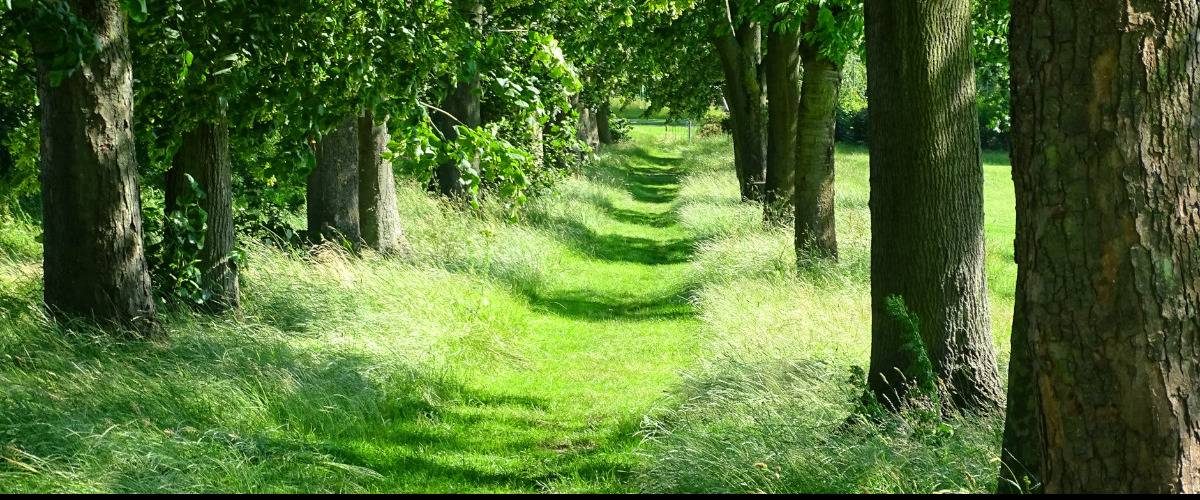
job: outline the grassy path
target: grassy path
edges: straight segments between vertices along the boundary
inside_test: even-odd
[[[558,221],[574,228],[572,245],[582,249],[563,258],[554,274],[534,289],[526,290],[523,331],[505,333],[518,340],[514,360],[465,371],[466,396],[419,423],[407,423],[389,431],[392,442],[361,443],[351,462],[363,463],[388,477],[397,489],[415,491],[627,491],[641,419],[678,379],[678,372],[695,358],[697,320],[686,296],[684,274],[694,241],[676,224],[671,209],[681,175],[681,159],[638,147],[635,165],[623,172],[630,198],[601,202],[606,218],[599,227],[579,225],[578,221]]]
[[[728,139],[682,142],[683,134],[660,126],[634,126],[631,141],[609,150],[580,177],[565,180],[528,207],[526,220],[510,224],[490,207],[479,218],[433,199],[416,183],[398,185],[399,206],[414,253],[408,260],[248,242],[241,312],[215,317],[166,306],[159,312],[169,341],[134,342],[92,325],[49,321],[42,312],[40,229],[34,221],[0,221],[0,492],[429,492],[832,491],[843,492],[992,491],[1001,420],[955,421],[950,434],[916,425],[899,426],[899,432],[828,433],[843,421],[848,396],[860,393],[845,377],[870,354],[868,156],[862,148],[839,148],[839,265],[796,271],[790,233],[761,230],[757,209],[737,203],[736,186],[728,172]],[[989,283],[996,340],[1004,369],[1016,273],[1012,258],[1012,187],[1006,162],[985,155]],[[643,446],[637,432],[647,426],[665,431]],[[692,254],[701,236],[707,245]]]
[[[676,222],[673,207],[684,166],[673,145],[654,152],[660,128],[638,127],[633,142],[613,149],[582,178],[566,180],[519,224],[462,216],[458,209],[435,203],[419,187],[401,186],[413,247],[426,252],[409,261],[253,245],[243,277],[244,308],[237,313],[216,318],[164,307],[161,317],[169,342],[129,342],[102,330],[48,322],[40,313],[40,255],[35,224],[0,226],[0,491],[508,492],[632,490],[642,418],[656,412],[698,354],[698,321],[687,298],[687,272],[694,241]]]

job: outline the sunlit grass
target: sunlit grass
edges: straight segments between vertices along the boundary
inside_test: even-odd
[[[53,322],[40,311],[40,251],[35,223],[9,218],[0,222],[0,491],[315,491],[342,492],[441,491],[985,491],[994,483],[998,420],[986,418],[935,426],[912,418],[836,430],[858,391],[850,367],[866,365],[869,348],[869,225],[866,151],[857,147],[838,150],[838,234],[843,255],[839,264],[813,259],[797,269],[788,228],[763,228],[759,208],[738,202],[727,137],[687,140],[683,127],[634,126],[630,142],[605,150],[597,161],[531,203],[514,223],[494,207],[468,213],[431,198],[417,185],[400,184],[399,205],[411,251],[403,257],[350,256],[334,248],[284,250],[248,241],[241,312],[213,318],[164,307],[165,342],[134,342],[81,323]],[[1013,291],[1011,183],[1002,156],[986,156],[988,267],[996,341],[1005,363]]]
[[[862,371],[868,364],[870,348],[870,238],[868,154],[864,148],[839,147],[837,162],[837,226],[841,259],[836,263],[814,258],[796,266],[790,228],[763,228],[759,208],[739,203],[736,180],[724,170],[732,160],[727,151],[702,142],[691,149],[700,159],[682,184],[679,208],[682,224],[704,238],[692,267],[704,343],[701,366],[688,372],[676,396],[675,409],[649,421],[645,428],[648,443],[640,452],[645,460],[638,476],[639,488],[651,491],[732,492],[882,492],[991,491],[996,481],[1000,416],[966,417],[935,423],[917,415],[845,424],[862,392]],[[1011,248],[1014,226],[1012,189],[1003,155],[988,154],[985,167],[987,260],[995,341],[1006,369],[1015,273]]]
[[[40,254],[34,223],[5,220],[0,237],[0,491],[627,491],[634,464],[638,425],[695,356],[695,323],[682,278],[691,245],[668,217],[666,200],[637,198],[664,194],[654,182],[627,181],[636,166],[652,177],[659,166],[637,157],[660,142],[649,136],[604,155],[589,175],[571,178],[528,208],[522,223],[508,223],[496,208],[467,213],[429,198],[417,185],[400,186],[400,209],[411,251],[403,258],[352,257],[335,248],[283,250],[249,242],[243,276],[244,310],[214,319],[165,307],[160,315],[170,340],[162,343],[131,342],[86,325],[50,322],[40,311]]]

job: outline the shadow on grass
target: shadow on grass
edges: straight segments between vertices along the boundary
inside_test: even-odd
[[[579,251],[596,259],[614,262],[625,262],[649,265],[666,265],[687,262],[694,252],[696,241],[690,238],[668,239],[656,239],[609,233],[598,233],[586,224],[569,218],[556,217],[541,222],[559,233],[565,243]]]
[[[681,165],[684,160],[680,157],[671,157],[658,155],[643,147],[631,148],[629,155],[646,162],[653,166],[666,167],[677,167]],[[677,173],[679,169],[674,169]]]
[[[679,192],[681,179],[684,173],[679,167],[671,167],[666,164],[653,164],[627,168],[626,186],[633,198],[638,201],[657,204],[668,203],[674,200]]]
[[[628,144],[623,144],[610,149],[610,152],[604,155],[584,173],[588,179],[617,189],[628,189],[631,180],[635,182],[648,182],[652,184],[676,184],[684,173],[682,168],[683,158],[660,156],[644,147]],[[666,174],[671,177],[655,177],[655,174]],[[646,174],[651,176],[638,179],[639,174]]]
[[[403,425],[367,440],[324,450],[342,463],[371,463],[373,470],[385,476],[398,478],[407,491],[545,491],[562,481],[577,481],[590,489],[610,492],[623,491],[631,475],[628,454],[641,442],[637,435],[639,420],[630,418],[617,423],[609,432],[597,434],[592,427],[585,424],[554,429],[554,439],[545,434],[548,423],[534,418],[509,417],[474,419],[476,409],[464,407],[439,413],[439,427],[426,427],[420,432],[409,432]],[[399,441],[417,445],[394,449],[386,458],[369,453],[378,441]],[[525,467],[513,467],[513,461],[522,461]]]
[[[625,223],[645,226],[660,229],[669,227],[677,223],[678,219],[677,215],[672,212],[655,213],[636,210],[626,209],[615,207],[612,203],[605,200],[607,202],[601,205],[609,216],[615,220]]]
[[[638,321],[655,319],[663,320],[693,318],[695,314],[687,298],[687,291],[668,292],[661,296],[648,299],[628,297],[598,296],[595,292],[588,290],[573,290],[548,295],[528,294],[531,305],[534,310],[579,320],[600,321],[617,319]]]
[[[637,417],[602,426],[592,421],[566,424],[550,422],[551,402],[534,396],[492,393],[468,387],[449,374],[396,357],[379,358],[350,347],[305,344],[332,327],[327,321],[353,313],[357,303],[351,291],[341,295],[313,287],[323,295],[302,300],[292,288],[260,289],[244,316],[207,319],[185,314],[164,314],[164,323],[173,336],[169,343],[123,342],[97,331],[84,335],[69,334],[66,327],[42,324],[22,312],[4,316],[9,323],[0,332],[0,490],[30,491],[92,489],[119,491],[450,491],[541,490],[559,481],[578,482],[592,488],[619,489],[631,470],[629,451],[639,443]],[[685,290],[669,290],[656,297],[599,294],[589,289],[542,296],[526,291],[535,310],[583,320],[683,318],[693,316]],[[554,220],[567,241],[599,259],[655,265],[685,262],[691,255],[694,243],[688,239],[662,240],[596,232],[574,220]],[[639,147],[632,155],[651,164],[624,170],[625,187],[639,200],[666,204],[677,196],[680,159],[659,157]],[[609,207],[604,208],[617,220],[658,227],[670,226],[672,216]],[[27,288],[0,293],[0,305],[19,312],[35,299]]]
[[[649,265],[677,264],[688,261],[693,254],[696,241],[690,238],[658,239],[611,233],[600,233],[580,221],[565,217],[551,217],[537,221],[542,225],[556,230],[570,246],[597,259],[618,262],[628,262]],[[641,166],[624,165],[608,167],[625,179],[623,185],[637,201],[660,204],[670,203],[678,196],[680,178],[684,175],[682,168],[674,166],[682,159],[659,157],[639,146],[628,153],[652,164]],[[615,221],[657,228],[666,228],[676,223],[678,217],[672,211],[654,212],[616,207],[611,200],[596,197],[586,200],[602,209]]]
[[[430,367],[385,363],[349,349],[316,352],[290,344],[287,336],[250,337],[242,330],[219,331],[223,323],[173,316],[165,322],[177,330],[170,344],[118,341],[99,332],[83,335],[30,322],[21,342],[0,343],[0,359],[17,360],[0,367],[5,403],[0,409],[0,491],[51,491],[79,489],[81,484],[107,491],[451,491],[542,490],[548,482],[571,476],[596,487],[619,488],[612,480],[626,465],[620,461],[638,440],[625,428],[598,438],[588,422],[554,428],[547,399],[519,394],[497,394],[468,387]]]
[[[0,465],[0,483],[21,491],[74,489],[80,486],[64,479],[91,470],[83,482],[113,491],[198,490],[304,490],[321,491],[355,489],[367,477],[350,469],[339,469],[322,450],[325,444],[370,431],[384,414],[393,419],[412,418],[438,410],[424,395],[441,394],[444,398],[463,391],[453,380],[431,375],[417,368],[393,367],[394,372],[379,376],[370,358],[348,351],[314,353],[291,346],[284,336],[253,336],[224,322],[165,316],[164,323],[175,335],[169,344],[118,340],[101,331],[69,332],[75,326],[26,323],[22,337],[40,343],[0,345],[0,358],[24,353],[21,363],[0,368],[7,403],[0,408],[0,434],[11,438],[1,456],[37,466],[17,467]]]

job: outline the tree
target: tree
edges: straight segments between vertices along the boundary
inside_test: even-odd
[[[978,0],[972,3],[973,47],[977,88],[977,106],[979,112],[982,147],[990,149],[1009,149],[1010,119],[1010,91],[1008,33],[1010,21],[1010,0]]]
[[[38,95],[41,111],[41,149],[44,269],[44,298],[50,311],[79,315],[149,331],[155,327],[155,309],[143,247],[141,209],[134,149],[131,64],[126,16],[118,0],[73,0],[57,6],[59,17],[42,13],[30,26],[30,39],[38,64]],[[72,45],[68,36],[71,27],[83,27],[96,44]],[[32,9],[54,8],[38,2]]]
[[[725,2],[724,6],[718,9],[719,15],[711,36],[720,62],[725,81],[724,94],[729,107],[732,126],[735,165],[743,201],[763,201],[762,187],[765,183],[767,144],[767,92],[762,57],[762,28],[760,23],[751,16],[738,13],[746,6],[740,6],[735,2]]]
[[[835,128],[842,69],[847,55],[860,44],[862,27],[862,3],[856,0],[826,0],[803,4],[797,17],[801,20],[803,33],[799,49],[803,61],[804,77],[797,121],[799,135],[796,141],[795,212],[795,248],[799,254],[812,249],[825,256],[836,258],[838,253],[835,223]]]
[[[411,125],[417,115],[423,112],[419,99],[420,91],[432,80],[431,71],[442,57],[445,46],[437,39],[445,29],[441,24],[450,10],[444,6],[423,4],[411,5],[383,0],[362,0],[355,14],[360,20],[361,42],[350,48],[358,71],[349,72],[343,83],[354,97],[350,102],[361,107],[357,127],[358,141],[358,208],[361,235],[365,244],[382,253],[405,252],[407,245],[397,209],[396,188],[392,162],[388,150],[390,116],[400,116],[402,125]]]
[[[645,99],[654,109],[669,108],[672,117],[701,117],[712,105],[723,102],[725,87],[724,73],[718,59],[713,53],[713,19],[716,11],[708,2],[676,13],[671,4],[657,5],[656,10],[638,17],[620,38],[628,42],[629,56],[621,64],[623,74],[619,94]]]
[[[597,109],[596,115],[597,131],[599,143],[610,145],[616,143],[611,128],[611,105],[607,102],[603,102]]]
[[[870,120],[872,331],[872,348],[868,384],[871,392],[886,406],[896,408],[908,395],[907,379],[917,378],[906,339],[914,322],[928,355],[946,407],[966,411],[998,409],[1003,399],[991,339],[984,269],[982,174],[972,72],[970,8],[968,0],[907,1],[867,2],[865,14]],[[904,304],[905,311],[896,311],[897,302]]]
[[[458,141],[460,133],[458,126],[475,127],[481,125],[480,110],[481,83],[477,60],[470,58],[471,50],[477,52],[479,48],[469,49],[481,43],[484,8],[477,0],[455,0],[454,5],[466,28],[468,43],[462,45],[468,53],[442,102],[440,111],[431,117],[441,136],[448,142]],[[465,167],[475,172],[479,171],[479,157],[472,156],[465,164],[446,158],[436,169],[436,185],[439,192],[447,196],[461,196],[464,190],[462,169]]]
[[[599,147],[600,141],[599,126],[595,111],[591,108],[581,102],[576,104],[576,109],[579,117],[577,128],[577,136],[579,140],[593,150]]]
[[[266,120],[289,95],[299,96],[296,83],[316,80],[311,73],[293,80],[278,61],[299,60],[300,64],[313,63],[316,55],[336,54],[331,41],[317,36],[324,44],[309,48],[296,41],[307,38],[282,30],[326,30],[333,24],[324,3],[309,1],[302,5],[277,0],[209,2],[202,0],[167,0],[149,3],[134,24],[135,97],[140,119],[137,124],[144,173],[162,173],[165,208],[162,241],[151,245],[152,272],[162,299],[171,298],[214,313],[239,306],[238,264],[234,258],[237,243],[234,225],[234,160],[229,131],[245,136],[256,123]],[[291,114],[303,124],[304,112]]]
[[[1200,4],[1195,0],[1174,0],[1137,4],[1075,0],[1054,3],[1014,0],[1010,43],[1013,81],[1013,175],[1016,187],[1018,284],[1001,486],[1005,491],[1200,493],[1200,323],[1195,312],[1200,300],[1200,169],[1200,72]]]
[[[357,126],[358,142],[358,209],[362,239],[367,245],[382,253],[393,253],[405,251],[407,246],[397,208],[396,187],[391,163],[385,156],[389,138],[386,118],[376,119],[373,111],[367,110],[359,117]]]
[[[345,240],[357,246],[361,239],[359,211],[359,163],[358,152],[359,144],[358,121],[356,117],[350,116],[345,119],[334,129],[317,140],[314,149],[316,164],[309,176],[307,186],[308,211],[307,216],[309,236],[314,241],[329,239],[336,241]]]
[[[239,304],[238,266],[233,257],[235,242],[232,207],[232,178],[229,151],[229,130],[227,121],[220,117],[202,122],[184,134],[181,145],[174,156],[173,166],[166,175],[165,206],[168,215],[184,209],[182,199],[190,199],[193,183],[202,192],[198,200],[193,200],[205,214],[201,246],[197,255],[201,272],[200,283],[201,297],[196,302],[205,309],[215,311],[237,308]]]
[[[773,223],[783,219],[784,215],[795,211],[794,204],[797,146],[797,139],[800,133],[798,122],[800,107],[800,27],[791,12],[780,8],[789,6],[784,2],[771,5],[773,11],[766,15],[769,28],[766,53],[764,62],[766,79],[768,124],[766,170],[764,193],[765,220]]]

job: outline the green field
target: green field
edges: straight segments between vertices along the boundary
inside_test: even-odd
[[[470,216],[430,199],[418,185],[400,185],[400,211],[413,252],[400,258],[352,257],[335,248],[285,250],[249,241],[243,277],[244,310],[213,318],[177,310],[162,311],[168,342],[126,342],[82,324],[56,324],[40,308],[40,250],[33,222],[7,221],[0,229],[0,491],[324,491],[343,492],[602,491],[986,491],[996,482],[1000,419],[930,423],[906,418],[838,430],[858,389],[850,367],[866,365],[869,348],[869,228],[866,150],[844,146],[838,160],[838,230],[844,258],[838,263],[815,260],[796,269],[789,230],[763,228],[759,209],[738,202],[727,138],[695,138],[661,126],[635,126],[629,141],[601,152],[599,158],[531,203],[517,221],[508,221],[495,206]],[[996,345],[1005,366],[1014,287],[1012,187],[1004,155],[986,155],[988,265]]]

